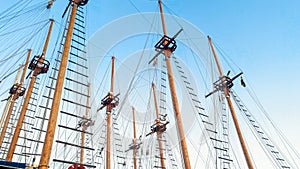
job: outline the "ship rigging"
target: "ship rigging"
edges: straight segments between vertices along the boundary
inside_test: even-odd
[[[2,72],[0,77],[2,108],[0,145],[1,147],[0,166],[26,168],[78,168],[82,169],[93,168],[186,168],[259,168],[264,165],[256,163],[260,158],[268,160],[267,165],[276,168],[299,168],[299,153],[291,145],[266,114],[262,114],[269,126],[265,122],[260,122],[261,118],[246,105],[240,92],[248,93],[261,112],[266,113],[250,89],[246,73],[232,61],[228,61],[221,49],[194,26],[182,19],[164,12],[174,13],[163,1],[158,0],[157,12],[144,14],[129,0],[138,14],[121,18],[107,25],[90,37],[88,33],[88,13],[90,3],[96,3],[86,0],[71,0],[66,2],[59,15],[63,20],[49,19],[49,14],[57,2],[50,0],[38,2],[28,1],[18,3],[0,14],[0,55],[4,55],[0,62]],[[227,75],[222,73],[227,69]],[[252,150],[257,149],[259,154]]]

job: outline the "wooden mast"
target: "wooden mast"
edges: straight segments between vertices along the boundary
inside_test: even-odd
[[[135,115],[135,111],[134,107],[132,107],[133,121],[133,129],[134,133],[133,148],[133,153],[134,165],[134,169],[137,169],[137,158],[136,160],[137,149],[136,134],[136,128]]]
[[[78,4],[82,1],[80,0],[75,0],[75,2],[73,2],[71,6],[72,10],[70,17],[69,25],[68,28],[63,51],[58,74],[57,79],[54,95],[51,109],[50,116],[48,122],[48,126],[46,134],[45,141],[42,151],[42,152],[39,169],[48,169],[48,167],[52,150],[53,143],[56,127],[58,114],[62,92],[65,76],[67,65],[70,47],[72,38],[75,19],[78,6]]]
[[[164,51],[165,58],[167,67],[169,84],[170,88],[173,106],[176,121],[176,125],[178,130],[181,148],[183,154],[182,155],[184,162],[185,169],[191,169],[188,151],[184,133],[182,121],[180,111],[177,97],[176,92],[174,79],[173,75],[172,70],[170,59],[172,52],[171,50],[167,48]],[[167,32],[165,23],[164,19],[164,15],[162,7],[162,3],[161,0],[158,0],[159,5],[160,9],[160,13],[162,22],[163,31],[165,36],[167,36]]]
[[[32,75],[31,79],[23,105],[20,114],[15,131],[13,136],[12,141],[10,145],[6,159],[6,161],[12,161],[13,156],[20,133],[28,106],[32,93],[35,84],[36,78],[36,77],[39,73],[39,69],[37,67],[33,72],[33,77]],[[44,57],[46,54],[47,49],[52,30],[54,20],[52,18],[50,21],[50,25],[45,43],[44,45],[43,52],[38,61],[42,64],[44,61]],[[24,71],[26,71],[28,64],[29,57],[26,59],[28,59],[25,65]],[[21,79],[24,80],[25,76],[25,74],[24,72]]]
[[[159,145],[160,158],[161,164],[161,168],[165,169],[165,164],[164,160],[163,147],[161,138],[162,134],[159,130],[157,133],[157,138]],[[155,107],[156,117],[156,125],[157,127],[160,126],[160,122],[159,113],[158,105],[157,101],[156,96],[155,84],[153,83],[152,82],[152,87],[154,98]]]
[[[233,120],[239,139],[244,155],[249,169],[254,169],[253,163],[252,162],[243,137],[238,121],[233,105],[231,100],[229,92],[229,88],[225,87],[224,86],[223,92],[225,93],[225,97],[229,106],[229,107]],[[223,74],[221,66],[213,46],[211,38],[208,36],[209,43],[211,47],[214,57],[215,61],[217,65],[218,69],[222,82],[225,80]]]
[[[3,125],[2,132],[1,130],[0,143],[0,147],[2,147],[3,142],[7,129],[14,106],[15,101],[18,97],[18,93],[14,93],[16,94],[12,94],[12,95],[8,100],[7,102],[10,103],[7,113],[4,124]],[[15,80],[15,84],[19,83],[18,82],[19,77],[21,73],[23,65],[20,65],[20,67],[17,73]],[[30,55],[31,51],[32,50],[28,50],[28,54]]]
[[[81,145],[80,160],[80,164],[83,164],[84,160],[84,150],[85,136],[85,132],[87,128],[86,126],[83,126],[81,136]],[[88,83],[88,95],[86,103],[86,111],[84,116],[83,117],[83,122],[85,123],[87,121],[89,108],[88,107],[90,103],[90,83]]]
[[[12,155],[13,157],[14,150],[16,146],[16,141],[18,137],[20,132],[19,130],[18,136],[17,134],[16,136],[16,132],[18,132],[18,128],[20,131],[21,130],[21,128],[19,129],[19,122],[21,118],[22,120],[21,123],[22,123],[24,118],[22,119],[22,115],[22,114],[19,115],[19,119],[16,127],[14,133],[12,140],[11,144],[10,142],[10,148],[9,146],[8,153],[6,159],[6,161],[11,161],[12,159]],[[30,50],[29,48],[28,53],[25,64],[23,70],[20,82],[19,87],[22,87],[22,85],[25,79],[25,75],[27,70],[28,65],[31,53],[31,48]],[[14,149],[11,148],[14,147]]]
[[[22,86],[24,82],[27,69],[28,65],[32,50],[30,49],[29,48],[27,56],[23,70],[22,75],[20,81],[20,85],[19,83],[20,86],[18,87],[22,87]]]
[[[111,136],[111,112],[113,107],[112,104],[108,104],[106,108],[107,120],[107,134],[106,151],[106,169],[110,169],[111,168],[111,164],[110,160],[111,156],[110,154]],[[111,84],[109,95],[108,97],[112,100],[114,96],[113,97],[114,85],[114,61],[115,59],[113,55],[112,60]]]
[[[2,128],[4,121],[7,116],[8,110],[10,103],[10,101],[7,101],[5,105],[5,107],[2,115],[1,118],[0,124],[0,128]],[[0,146],[1,148],[1,144]]]

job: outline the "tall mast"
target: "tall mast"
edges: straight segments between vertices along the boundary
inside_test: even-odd
[[[173,51],[169,48],[165,48],[164,51],[165,58],[167,67],[169,84],[170,88],[173,106],[176,121],[176,125],[178,130],[181,148],[183,154],[182,155],[184,162],[185,169],[191,169],[188,151],[187,148],[183,126],[180,111],[178,101],[176,93],[175,84],[173,75],[172,70],[170,59],[172,52]],[[160,13],[161,17],[164,36],[167,36],[167,31],[164,19],[164,15],[163,11],[162,4],[161,0],[158,0],[159,5],[160,9]],[[168,44],[164,44],[162,45],[166,45]]]
[[[136,128],[135,111],[134,107],[132,107],[133,121],[133,129],[134,133],[133,148],[133,153],[134,165],[134,169],[137,169],[137,158],[136,160],[137,149],[136,134]]]
[[[8,102],[9,105],[10,103],[8,110],[3,127],[1,132],[0,141],[0,147],[2,147],[3,142],[7,129],[14,106],[15,101],[19,96],[18,92],[17,92],[13,94],[9,97],[9,98],[7,102]],[[15,84],[18,84],[18,80],[20,76],[22,69],[23,65],[20,65],[20,67],[17,73],[15,80]],[[30,49],[28,52],[28,55],[30,55],[31,51]]]
[[[10,148],[14,147],[15,149],[16,145],[16,141],[15,140],[13,140],[18,138],[19,135],[19,132],[17,136],[16,135],[16,132],[18,132],[19,124],[20,119],[22,118],[22,114],[20,114],[18,122],[16,128],[14,132],[14,136],[13,135],[12,142],[11,141],[10,145],[6,159],[6,161],[11,161],[12,159],[13,154],[14,152],[14,148],[13,150]],[[30,50],[29,48],[28,53],[25,63],[22,74],[20,81],[19,87],[22,87],[23,81],[24,83],[25,75],[27,70],[28,64],[30,58],[31,52],[31,48]],[[22,124],[23,122],[24,117],[21,122]],[[13,105],[12,102],[11,105]],[[18,137],[16,138],[14,137],[16,137]]]
[[[31,79],[25,99],[20,114],[17,124],[8,152],[6,159],[6,161],[12,161],[13,156],[20,133],[28,106],[36,80],[36,76],[43,72],[42,71],[44,64],[44,57],[46,54],[47,49],[50,37],[52,30],[54,20],[52,19],[51,18],[50,23],[49,30],[47,36],[44,46],[42,55],[37,58],[35,56],[37,63],[36,61],[36,65],[33,70],[33,75],[31,78]],[[24,69],[24,71],[26,71],[28,64],[29,56],[28,56]],[[23,73],[22,76],[21,81],[24,81],[25,73]],[[35,61],[34,58],[33,61]],[[32,61],[31,64],[33,64]],[[29,65],[32,66],[34,65]]]
[[[107,134],[106,151],[106,169],[110,169],[111,168],[111,164],[110,160],[111,156],[110,152],[111,138],[111,113],[113,106],[112,104],[108,104],[106,108],[107,120]],[[113,100],[114,80],[114,62],[115,58],[113,56],[112,58],[112,62],[111,79],[111,84],[110,91],[108,95],[108,99]]]
[[[10,101],[7,101],[5,105],[5,107],[3,113],[1,117],[0,126],[1,129],[3,125],[3,124],[8,112],[9,104],[10,106]],[[1,144],[0,146],[1,148]]]
[[[112,109],[116,107],[118,104],[118,95],[114,96],[113,94],[114,88],[114,63],[115,57],[113,56],[112,58],[111,83],[110,91],[101,101],[102,106],[98,109],[98,111],[106,107],[107,121],[107,133],[106,149],[106,169],[110,169],[111,165],[110,159],[111,157],[110,153],[111,135],[111,115]]]
[[[81,0],[74,0],[71,5],[72,11],[70,15],[69,25],[68,28],[67,32],[63,51],[58,74],[57,79],[54,95],[51,109],[50,116],[48,122],[48,126],[45,138],[45,142],[42,151],[39,169],[48,169],[48,167],[52,150],[53,143],[55,131],[56,129],[57,120],[62,92],[65,76],[67,65],[70,47],[73,33],[74,23],[78,6],[81,2]]]
[[[46,40],[44,44],[42,56],[40,57],[44,58],[46,54],[48,47],[48,45],[49,43],[52,30],[54,21],[54,19],[50,19],[50,24]]]
[[[244,155],[245,158],[249,169],[254,169],[253,163],[252,162],[245,142],[240,128],[236,114],[230,97],[229,90],[229,86],[228,88],[227,86],[223,88],[223,92],[225,93],[225,97],[227,101],[229,107],[233,120],[239,139]],[[224,75],[223,74],[221,66],[213,46],[212,41],[210,37],[208,37],[208,40],[212,50],[214,57],[215,61],[217,65],[221,80],[222,83],[226,82],[224,81],[226,80]]]
[[[83,164],[84,160],[84,150],[85,136],[85,132],[88,126],[85,125],[85,124],[87,121],[89,108],[88,107],[90,103],[89,104],[90,100],[90,83],[88,83],[88,95],[86,103],[86,111],[84,116],[83,117],[83,126],[81,136],[81,145],[80,160],[80,164]]]
[[[159,145],[160,158],[161,164],[161,168],[165,169],[163,168],[165,168],[164,156],[163,151],[162,141],[161,139],[162,134],[159,130],[157,133],[157,138]],[[154,98],[155,107],[156,117],[156,125],[157,127],[160,126],[160,122],[159,113],[158,105],[157,101],[156,96],[155,84],[153,83],[152,82],[152,87]]]

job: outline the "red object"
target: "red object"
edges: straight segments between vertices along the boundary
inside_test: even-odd
[[[69,167],[67,168],[70,169],[84,169],[86,168],[82,165],[74,164]]]

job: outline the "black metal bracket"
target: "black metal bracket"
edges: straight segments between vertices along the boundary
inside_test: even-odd
[[[163,53],[165,49],[168,49],[172,51],[170,52],[174,52],[177,47],[175,39],[183,30],[184,29],[181,29],[171,38],[167,36],[163,36],[160,40],[155,46],[157,52],[156,55],[147,63],[149,64],[156,59],[159,55]]]
[[[133,143],[130,144],[128,149],[124,151],[127,152],[131,150],[137,150],[141,147],[142,143],[143,142],[139,142],[135,144],[134,145],[134,141],[133,139]]]
[[[232,83],[232,79],[230,77],[226,76],[223,76],[218,79],[220,80],[217,80],[217,81],[213,83],[215,89],[218,90],[224,90],[224,88],[228,88],[228,89],[232,88],[234,84]]]
[[[161,121],[159,125],[155,124],[151,126],[151,132],[146,135],[146,137],[152,134],[157,132],[161,133],[165,132],[167,128],[166,125],[169,124],[169,121],[164,122],[166,123],[161,123]]]
[[[174,52],[175,51],[177,47],[176,42],[174,38],[171,38],[165,35],[160,39],[160,40],[155,46],[156,49],[161,50],[167,50],[167,49],[171,51],[172,52]]]
[[[94,125],[94,121],[93,121],[90,119],[83,118],[82,120],[78,121],[76,128],[77,129],[81,127],[82,127],[83,130],[87,130],[87,128]]]
[[[111,108],[116,108],[114,107],[118,106],[119,102],[119,97],[117,97],[121,94],[114,95],[116,96],[111,96],[111,93],[108,93],[101,101],[102,106],[96,111],[102,110],[102,109],[107,106],[111,106]]]
[[[75,3],[79,6],[83,6],[87,4],[88,2],[88,0],[71,0],[69,1],[74,1],[74,3]]]
[[[18,94],[18,96],[23,96],[25,94],[26,88],[21,86],[20,84],[15,84],[10,88],[9,93],[9,94],[13,95],[11,94]]]
[[[49,71],[50,62],[46,60],[40,56],[34,56],[34,57],[31,61],[28,67],[28,69],[33,70],[31,71],[35,71],[38,73],[35,75],[44,74],[42,73],[47,73],[48,69]]]
[[[229,70],[226,76],[224,76],[220,77],[217,81],[213,83],[214,87],[214,90],[205,96],[205,98],[206,98],[211,95],[217,92],[218,91],[223,91],[225,88],[230,89],[232,88],[234,84],[233,83],[234,80],[243,74],[243,72],[242,72],[238,74],[232,78],[229,77],[229,75],[230,71]]]
[[[73,1],[76,5],[80,6],[83,6],[87,4],[88,2],[88,0],[76,0],[78,1],[74,0],[69,0],[69,2],[67,6],[62,15],[62,19],[63,18],[68,10],[72,3]]]

